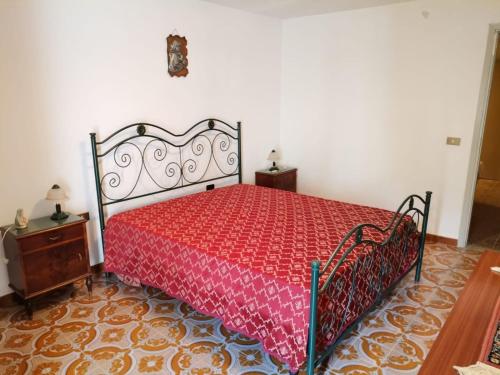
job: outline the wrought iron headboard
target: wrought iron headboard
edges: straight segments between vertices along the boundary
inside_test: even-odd
[[[236,127],[217,119],[210,118],[200,121],[181,134],[176,134],[156,125],[145,123],[137,123],[126,126],[116,131],[101,141],[96,140],[96,133],[90,133],[97,198],[99,220],[103,250],[104,246],[103,234],[105,227],[104,207],[106,206],[207,182],[238,176],[238,182],[242,183],[241,122],[237,122]],[[124,173],[128,169],[137,170],[128,189],[122,192],[120,188],[126,177]],[[101,173],[100,159],[110,157],[116,170]],[[154,188],[144,191],[142,183],[148,183]],[[119,192],[119,195],[114,195],[112,191]],[[153,170],[160,171],[160,175]]]

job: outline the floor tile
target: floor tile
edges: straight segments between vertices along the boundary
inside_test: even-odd
[[[72,352],[64,356],[58,357],[48,357],[41,355],[34,355],[29,358],[28,362],[29,368],[27,373],[35,375],[52,375],[67,374],[69,365],[77,360],[80,352]]]

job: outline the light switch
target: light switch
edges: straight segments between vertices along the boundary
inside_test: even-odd
[[[449,145],[459,146],[461,142],[461,138],[457,137],[447,137],[446,144]]]

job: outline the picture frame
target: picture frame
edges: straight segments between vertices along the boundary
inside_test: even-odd
[[[166,38],[167,42],[167,50],[168,72],[171,77],[183,77],[187,76],[189,72],[188,67],[188,58],[187,39],[178,35],[171,34]]]

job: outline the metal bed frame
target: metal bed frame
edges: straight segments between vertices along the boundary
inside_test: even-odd
[[[306,371],[307,375],[313,375],[315,369],[330,355],[337,344],[392,290],[402,277],[416,267],[415,281],[419,282],[420,278],[431,198],[431,192],[426,192],[425,198],[414,194],[406,198],[401,204],[388,225],[384,229],[369,223],[359,224],[348,232],[327,261],[322,267],[319,261],[312,261],[311,268],[310,308]],[[198,122],[182,134],[175,134],[157,125],[145,123],[137,123],[126,126],[116,131],[101,141],[97,141],[95,133],[90,133],[101,239],[104,253],[105,207],[110,205],[199,184],[230,178],[238,177],[238,183],[242,183],[241,121],[234,126],[212,117]],[[369,286],[376,294],[375,302],[366,308],[356,320],[343,330],[340,336],[321,353],[316,353],[316,340],[319,321],[327,320],[328,316],[318,317],[318,302],[323,294],[330,292],[334,289],[341,290],[342,285],[334,284],[334,277],[341,266],[351,267],[353,278],[348,295],[350,303],[356,299],[356,273],[371,266],[374,254],[388,246],[402,246],[405,256],[410,245],[411,235],[417,233],[421,221],[420,235],[418,239],[418,256],[412,267],[384,290],[382,283],[383,277],[393,265],[383,263],[377,280],[370,280]],[[123,173],[126,169],[134,167],[134,159],[138,165],[139,171],[130,188],[119,196],[114,196],[109,192],[120,187],[124,178]],[[150,169],[148,163],[152,160],[157,163],[166,162],[162,175],[170,180],[169,184],[159,180]],[[357,247],[370,248],[369,255],[362,261],[351,262],[348,257]],[[101,175],[100,160],[109,156],[117,169]],[[153,191],[139,192],[137,188],[140,182],[147,178],[155,187]],[[366,230],[378,232],[384,236],[385,240],[378,242],[366,237]],[[204,158],[209,158],[205,168],[199,161]],[[216,173],[212,176],[209,172],[210,167]],[[176,159],[168,162],[167,155]],[[423,205],[423,209],[416,207],[415,203]],[[343,324],[346,318],[345,313],[342,320]],[[320,287],[320,278],[323,283]]]

